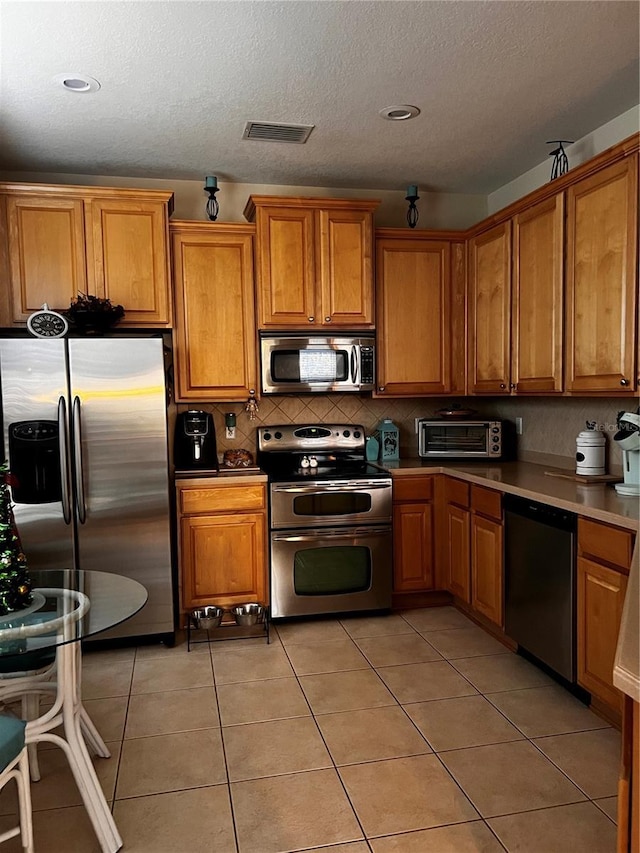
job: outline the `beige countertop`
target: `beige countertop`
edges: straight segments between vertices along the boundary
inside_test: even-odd
[[[618,495],[612,485],[588,485],[570,480],[546,476],[544,471],[555,470],[547,466],[527,462],[487,463],[451,463],[439,466],[417,457],[384,464],[393,476],[421,473],[442,473],[503,492],[546,503],[586,517],[638,531],[640,524],[640,500],[635,497],[623,497]]]

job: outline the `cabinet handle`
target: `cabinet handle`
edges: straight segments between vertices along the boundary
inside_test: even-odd
[[[326,323],[330,323],[332,318],[329,316],[328,316],[324,318]]]
[[[315,321],[315,317],[313,316],[309,316],[308,319],[309,322],[311,323]]]
[[[630,381],[624,378],[620,380],[620,385],[623,386],[628,386]]]
[[[505,383],[501,383],[500,385],[500,389],[504,390],[505,388],[506,390],[506,385]]]
[[[379,386],[378,389],[379,392],[384,392],[385,390],[385,386]]]
[[[516,390],[517,389],[517,385],[515,383],[511,383],[510,385],[510,389],[512,390]]]

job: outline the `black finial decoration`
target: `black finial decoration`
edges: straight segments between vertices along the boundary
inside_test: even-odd
[[[418,190],[417,185],[410,185],[407,190],[407,194],[405,198],[409,203],[407,214],[407,222],[410,228],[415,228],[418,222],[419,216],[419,212],[416,206],[416,203],[419,199]]]
[[[573,141],[565,140],[552,140],[545,143],[550,144],[558,145],[558,147],[549,152],[549,156],[554,156],[554,160],[552,166],[551,176],[550,180],[554,180],[558,177],[567,173],[569,169],[568,158],[562,144],[573,144]]]
[[[219,204],[216,198],[216,194],[219,190],[216,176],[206,176],[204,190],[209,194],[209,198],[206,204],[206,211],[209,221],[216,221],[219,213]]]

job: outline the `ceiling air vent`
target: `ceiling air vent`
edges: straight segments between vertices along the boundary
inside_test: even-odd
[[[302,144],[306,142],[311,132],[314,128],[314,125],[291,124],[268,122],[250,122],[246,123],[243,135],[243,139]]]

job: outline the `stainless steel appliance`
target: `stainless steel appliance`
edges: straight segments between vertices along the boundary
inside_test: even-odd
[[[618,412],[617,423],[619,430],[614,436],[614,440],[622,451],[623,459],[624,482],[616,484],[615,488],[618,494],[629,496],[640,496],[640,408],[635,412]]]
[[[373,390],[375,361],[374,333],[358,332],[353,334],[343,333],[339,336],[303,336],[299,332],[287,333],[261,333],[261,385],[263,394],[330,392],[355,392]]]
[[[424,458],[473,459],[484,459],[495,460],[512,458],[514,447],[514,435],[509,422],[498,420],[447,419],[415,419],[415,428],[418,435],[419,456]]]
[[[202,411],[191,410],[177,414],[174,437],[174,464],[177,471],[208,470],[217,471],[219,467],[217,456],[216,437],[213,416],[209,413]]]
[[[576,682],[575,611],[575,559],[576,515],[570,512],[506,494],[502,503],[505,509],[505,633],[525,650],[572,684]]]
[[[364,428],[357,425],[289,425],[258,428],[258,464],[267,472],[270,483],[271,536],[271,614],[273,618],[354,611],[387,609],[391,607],[392,573],[392,482],[387,472],[366,462]]]
[[[4,447],[17,482],[12,488],[15,518],[30,567],[35,569],[70,568],[111,572],[137,579],[149,592],[148,604],[133,618],[99,638],[161,634],[167,640],[173,639],[174,617],[170,531],[165,375],[161,337],[52,340],[0,339],[0,370]]]

